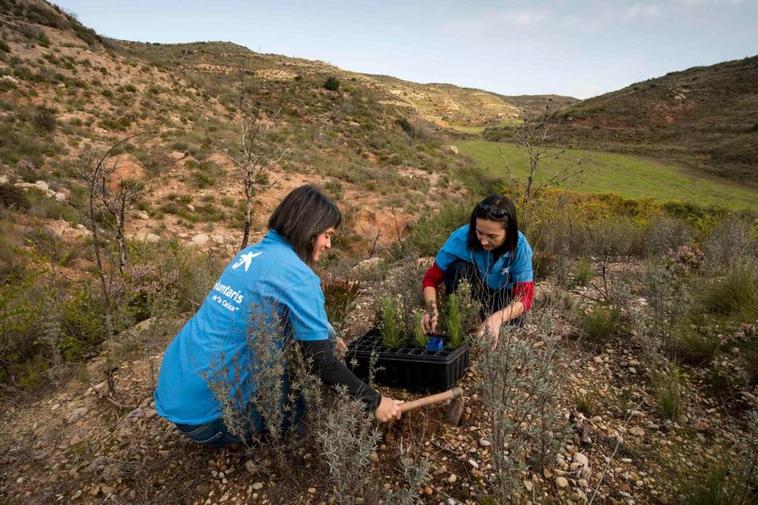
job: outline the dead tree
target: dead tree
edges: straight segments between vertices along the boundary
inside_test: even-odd
[[[266,114],[263,104],[258,100],[251,104],[246,103],[244,81],[241,81],[239,102],[240,118],[239,136],[237,144],[231,148],[223,149],[226,155],[237,169],[243,188],[245,203],[243,234],[240,249],[244,249],[248,245],[253,214],[253,203],[256,192],[268,184],[268,176],[267,171],[286,154],[286,150],[280,149],[270,143],[267,138],[282,107],[277,107],[272,114]]]
[[[522,196],[524,205],[528,203],[532,197],[548,187],[557,186],[569,179],[580,176],[583,171],[581,159],[570,162],[567,166],[545,182],[537,186],[536,179],[541,161],[548,156],[556,160],[563,157],[568,149],[564,147],[555,152],[547,146],[550,138],[550,131],[552,112],[548,103],[539,118],[528,118],[514,130],[516,145],[526,153],[529,166]],[[506,157],[501,154],[506,170],[512,183],[516,181]]]
[[[137,181],[120,179],[118,183],[118,189],[114,191],[108,185],[118,165],[116,160],[110,160],[111,156],[115,149],[129,141],[138,135],[134,135],[121,140],[109,148],[100,156],[91,152],[85,154],[78,169],[79,177],[84,181],[87,191],[88,218],[93,239],[93,243],[98,275],[107,308],[111,307],[111,291],[113,275],[106,270],[98,226],[98,213],[102,208],[113,218],[115,235],[118,249],[118,272],[124,274],[127,260],[126,255],[125,218],[127,209],[139,196],[143,188],[142,184]]]

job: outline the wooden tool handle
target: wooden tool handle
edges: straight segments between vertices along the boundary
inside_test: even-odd
[[[462,396],[463,392],[461,388],[457,387],[437,394],[424,397],[404,403],[399,406],[402,413],[426,406],[446,401]]]

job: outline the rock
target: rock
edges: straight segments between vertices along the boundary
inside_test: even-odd
[[[0,76],[0,81],[8,82],[9,83],[14,85],[18,85],[19,83],[18,79],[17,79],[10,75],[2,75],[4,76]]]
[[[479,467],[478,463],[474,460],[472,459],[468,459],[468,461],[469,465],[475,469],[478,469]]]
[[[0,184],[7,184],[9,181],[9,179],[7,175],[0,175]]]
[[[630,434],[637,437],[643,437],[645,433],[643,429],[637,426],[633,427],[629,430]]]
[[[451,153],[455,155],[459,155],[459,151],[457,147],[453,145],[447,145],[443,147],[444,150]]]
[[[424,494],[428,496],[430,496],[433,494],[433,490],[431,487],[427,486],[425,486],[423,490]]]
[[[532,492],[533,488],[533,483],[529,480],[524,480],[523,483],[524,486],[528,492]]]
[[[56,192],[54,195],[55,200],[61,202],[65,202],[67,197],[66,198],[66,194],[62,192]]]
[[[372,270],[378,266],[382,261],[382,259],[378,257],[373,257],[367,259],[360,262],[352,268],[351,272],[356,273],[367,272]]]
[[[196,235],[190,240],[195,244],[198,245],[203,245],[207,243],[209,239],[208,235],[204,234],[205,233],[201,233]]]
[[[559,476],[555,478],[555,484],[556,484],[558,488],[563,489],[567,487],[568,487],[568,481],[565,477],[561,476]]]
[[[252,485],[252,489],[255,490],[260,490],[264,487],[264,483],[262,482],[257,482]]]
[[[314,494],[316,493],[316,489],[315,487],[311,487],[307,490],[309,494]]]
[[[708,422],[704,419],[698,419],[692,423],[692,428],[698,432],[703,432],[708,431],[709,427],[709,426]]]
[[[487,447],[491,446],[491,442],[484,438],[483,438],[479,440],[479,445],[482,447]]]
[[[582,466],[587,466],[589,465],[589,461],[587,457],[583,454],[579,452],[576,452],[573,457],[573,463],[578,464]]]
[[[453,474],[452,474],[447,478],[448,483],[453,484],[457,481],[457,475]]]
[[[83,417],[88,413],[88,409],[85,407],[79,407],[72,410],[68,415],[66,419],[67,423],[71,424],[75,422]]]
[[[139,211],[135,212],[135,217],[139,218],[137,219],[147,220],[150,218],[149,214],[146,212],[141,210],[137,210]]]
[[[377,453],[374,451],[372,451],[369,455],[369,460],[375,463],[379,462],[379,458]]]
[[[127,415],[127,419],[131,422],[135,422],[141,418],[144,417],[144,413],[142,409],[138,407],[133,410]]]
[[[49,191],[49,186],[45,181],[39,180],[35,181],[34,185],[41,190],[45,192]]]
[[[211,236],[211,239],[214,243],[219,244],[223,244],[225,241],[225,239],[223,235],[215,234]]]

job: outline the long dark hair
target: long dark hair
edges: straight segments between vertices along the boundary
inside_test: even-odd
[[[499,258],[507,251],[514,253],[518,242],[518,225],[515,205],[508,197],[500,195],[491,195],[486,198],[476,205],[471,215],[467,239],[467,245],[470,250],[481,250],[482,248],[476,233],[476,220],[479,218],[502,223],[506,233],[506,237],[504,243],[499,247],[492,251],[495,258]]]
[[[280,203],[271,215],[268,222],[268,228],[277,232],[287,240],[301,259],[309,265],[312,261],[312,256],[317,236],[330,228],[338,228],[342,221],[342,214],[336,205],[314,185],[305,185],[292,190]]]

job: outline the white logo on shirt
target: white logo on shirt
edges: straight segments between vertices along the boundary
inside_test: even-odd
[[[232,265],[232,269],[237,269],[244,264],[244,271],[247,272],[252,262],[253,258],[254,258],[262,254],[261,252],[254,253],[250,252],[241,255],[238,261]]]

